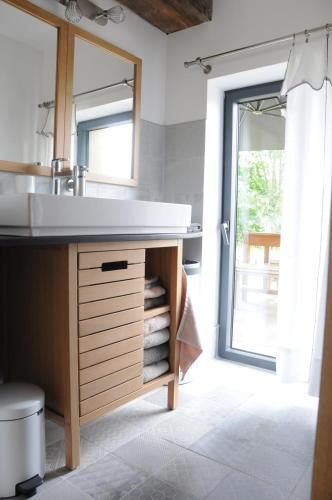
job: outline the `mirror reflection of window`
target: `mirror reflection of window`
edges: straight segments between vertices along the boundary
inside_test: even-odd
[[[73,119],[72,164],[87,165],[90,173],[104,178],[108,177],[126,181],[133,177],[133,116],[134,64],[130,63],[99,47],[78,38],[75,41],[75,53],[73,101],[74,115]]]
[[[78,163],[88,165],[91,171],[100,175],[113,177],[123,179],[130,179],[132,167],[133,120],[131,111],[128,111],[77,123],[77,157]]]
[[[104,175],[110,175],[119,178],[131,178],[131,172],[132,147],[127,145],[131,142],[133,126],[132,123],[120,123],[111,127],[90,131],[89,136],[89,166],[92,170]]]
[[[0,160],[10,161],[18,163],[39,164],[45,166],[50,166],[53,155],[54,121],[54,108],[56,73],[57,43],[57,29],[43,21],[32,16],[4,2],[0,2],[0,66],[1,70],[0,83]]]

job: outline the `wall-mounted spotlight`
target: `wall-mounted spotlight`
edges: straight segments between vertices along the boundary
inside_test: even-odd
[[[68,21],[74,24],[79,23],[83,17],[96,22],[98,24],[104,26],[110,21],[116,24],[122,23],[125,19],[125,11],[122,6],[116,5],[107,10],[102,9],[89,0],[57,0],[66,7],[65,16]]]
[[[104,10],[98,13],[94,18],[95,22],[96,21],[104,19],[105,23],[106,25],[108,21],[112,21],[112,22],[117,24],[122,23],[125,19],[125,12],[122,6],[116,5],[107,10]]]
[[[75,24],[79,23],[83,16],[83,14],[77,0],[69,0],[66,6],[65,12],[65,16],[68,21],[74,24]]]

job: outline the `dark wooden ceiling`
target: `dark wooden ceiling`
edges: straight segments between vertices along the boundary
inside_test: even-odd
[[[117,0],[154,26],[158,28],[166,34],[172,33],[212,20],[212,4],[213,0]]]

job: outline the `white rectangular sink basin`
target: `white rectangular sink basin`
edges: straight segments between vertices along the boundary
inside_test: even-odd
[[[49,194],[28,193],[30,194],[8,194],[0,195],[0,233],[4,235],[27,236],[52,236],[75,235],[117,234],[150,234],[185,233],[191,222],[191,205],[186,205],[143,201],[48,195]]]

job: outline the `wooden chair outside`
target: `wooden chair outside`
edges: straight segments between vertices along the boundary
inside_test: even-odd
[[[267,233],[249,232],[244,234],[243,263],[236,265],[236,290],[237,298],[240,298],[240,293],[243,301],[247,301],[247,295],[248,291],[255,292],[262,292],[276,295],[278,292],[279,261],[273,262],[271,259],[271,248],[280,248],[280,234],[276,233]],[[250,261],[251,247],[263,247],[264,251],[264,255],[263,264],[251,264]],[[250,288],[248,285],[248,277],[254,275],[263,277],[263,286],[261,289],[257,288]],[[272,283],[276,282],[276,288],[272,288]]]
[[[264,247],[264,264],[270,264],[270,252],[271,248],[276,247],[276,248],[280,247],[280,234],[276,233],[264,233],[253,232],[249,233],[244,233],[244,263],[250,263],[250,247],[255,246]]]

